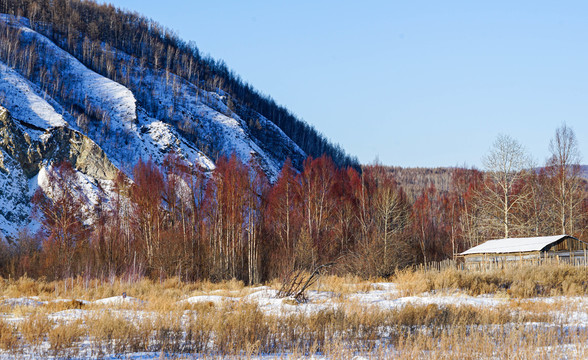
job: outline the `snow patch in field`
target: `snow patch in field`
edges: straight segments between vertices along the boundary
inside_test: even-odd
[[[292,314],[310,315],[323,311],[347,306],[347,304],[363,306],[367,309],[375,305],[383,309],[393,309],[412,304],[436,304],[440,306],[455,305],[469,305],[483,308],[510,303],[512,299],[487,295],[483,296],[469,296],[462,293],[424,293],[417,296],[396,297],[398,293],[394,283],[378,283],[373,290],[346,295],[334,292],[313,290],[306,293],[309,302],[297,304],[289,299],[276,298],[278,291],[267,287],[247,288],[251,293],[242,297],[217,295],[219,291],[206,295],[193,296],[179,302],[182,303],[211,303],[215,304],[241,302],[257,304],[262,312],[269,315],[284,316]],[[111,305],[107,308],[90,310],[78,309],[71,309],[48,314],[49,318],[57,322],[68,322],[100,316],[106,311],[116,317],[121,316],[132,322],[156,320],[161,314],[157,312],[147,311],[124,306],[129,303],[143,303],[139,299],[128,297],[117,296],[98,300],[91,303]],[[563,326],[571,331],[584,331],[588,325],[588,313],[585,309],[588,304],[588,296],[568,297],[560,297],[517,299],[516,302],[532,302],[550,304],[564,305],[563,310],[555,311],[555,326]],[[574,354],[583,354],[584,344],[563,345],[538,348],[538,354],[550,353],[550,357],[561,358],[583,358]],[[160,356],[161,352],[139,352],[141,353],[103,354],[104,358],[154,359]],[[25,298],[3,299],[27,307],[32,303],[45,304],[34,297]],[[254,359],[277,359],[290,354],[263,354],[252,357]],[[81,356],[94,356],[84,351],[90,351],[90,343],[86,340],[81,343]],[[4,316],[4,320],[16,324],[24,320],[24,317],[12,315]],[[359,359],[370,358],[372,355],[360,352],[351,354],[349,358]],[[553,325],[543,323],[527,324],[531,330],[539,325],[548,327]],[[41,351],[46,354],[49,350],[49,343],[45,342]],[[183,321],[187,321],[191,314],[190,310],[185,310]],[[9,359],[8,354],[0,352],[0,360]],[[319,359],[326,358],[320,355],[315,355],[311,358]],[[53,301],[72,301],[68,299],[58,299]],[[180,357],[184,354],[166,354]],[[40,354],[33,351],[23,354]],[[201,354],[185,354],[188,357]],[[36,358],[32,355],[28,358]]]
[[[44,301],[40,301],[36,299],[24,297],[19,297],[21,298],[12,298],[4,299],[1,304],[7,306],[15,307],[19,306],[23,306],[36,307],[41,306],[46,304],[48,303]]]
[[[231,302],[238,301],[239,298],[232,297],[228,297],[216,295],[200,295],[198,296],[194,296],[180,301],[180,303],[187,303],[191,304],[204,303],[221,304],[227,302]]]
[[[255,291],[248,295],[247,295],[243,298],[245,301],[252,300],[259,300],[275,298],[278,292],[277,290],[274,290],[268,287],[266,288],[256,289]]]
[[[144,301],[137,298],[132,297],[128,296],[125,297],[121,296],[115,296],[113,297],[105,298],[97,300],[94,301],[95,304],[107,304],[105,305],[111,304],[115,304],[119,305],[122,304],[142,304],[145,302]]]
[[[397,292],[397,284],[393,283],[379,282],[375,283],[370,284],[372,288],[373,288],[376,290],[384,290],[390,292],[395,291],[393,292]]]
[[[88,314],[88,310],[76,309],[68,309],[66,310],[60,311],[47,315],[50,320],[65,322],[79,320],[84,318]]]
[[[55,299],[48,302],[51,303],[65,303],[74,302],[78,302],[84,305],[89,304],[90,302],[86,300],[76,299]]]

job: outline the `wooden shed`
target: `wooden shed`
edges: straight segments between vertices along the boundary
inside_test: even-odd
[[[533,237],[521,238],[510,238],[491,240],[487,241],[460,254],[464,259],[466,268],[476,264],[487,264],[491,263],[502,264],[516,262],[537,262],[547,259],[552,259],[577,264],[587,264],[587,259],[588,243],[568,235],[558,235],[554,236]]]

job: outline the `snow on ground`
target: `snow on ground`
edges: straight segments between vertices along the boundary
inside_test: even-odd
[[[232,302],[240,300],[234,297],[228,297],[216,295],[200,295],[198,296],[194,296],[180,301],[180,303],[187,303],[191,304],[204,303],[221,304],[227,302]]]
[[[36,299],[24,297],[20,297],[18,298],[10,298],[3,300],[0,304],[6,306],[14,307],[19,306],[36,307],[41,306],[47,304],[47,302],[45,301],[40,301]]]
[[[229,296],[213,294],[218,291],[211,291],[210,293],[187,297],[177,302],[190,304],[203,303],[210,303],[215,305],[236,302],[257,304],[262,311],[268,314],[282,315],[294,312],[310,314],[329,309],[335,309],[346,303],[359,305],[367,307],[377,306],[383,310],[400,308],[409,304],[418,305],[426,305],[433,304],[441,306],[456,305],[466,305],[480,307],[494,307],[511,302],[513,299],[488,295],[472,296],[461,293],[447,294],[433,294],[425,293],[414,296],[399,296],[394,284],[376,287],[386,287],[390,290],[373,290],[348,294],[341,294],[329,291],[323,291],[311,290],[306,292],[307,302],[298,303],[291,298],[278,298],[278,291],[269,287],[251,288],[247,295],[239,296],[233,294]],[[588,296],[568,297],[558,297],[532,298],[517,300],[517,302],[542,303],[546,304],[564,303],[576,309],[586,309],[586,312],[580,311],[569,311],[564,314],[572,314],[573,323],[582,322],[588,326]],[[111,305],[115,306],[129,304],[146,305],[144,300],[130,296],[116,296],[92,301],[78,299],[74,300],[84,304]],[[20,297],[18,298],[7,298],[0,300],[0,305],[17,306],[40,306],[53,302],[68,302],[74,299],[57,299],[49,301],[42,301],[34,297]]]
[[[440,306],[455,305],[467,305],[493,307],[505,303],[505,299],[499,299],[491,297],[481,296],[473,297],[465,294],[445,295],[436,295],[430,296],[425,294],[417,296],[410,296],[395,298],[396,292],[388,292],[380,290],[376,290],[363,294],[353,294],[348,297],[348,300],[355,301],[360,304],[365,305],[374,305],[384,309],[397,308],[408,304],[419,305],[427,305],[432,304]]]

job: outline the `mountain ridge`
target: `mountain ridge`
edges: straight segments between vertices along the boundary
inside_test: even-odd
[[[28,17],[33,28],[42,33],[58,45],[79,59],[87,66],[98,73],[119,82],[114,73],[116,66],[108,51],[94,53],[103,48],[121,50],[140,60],[141,65],[151,68],[164,70],[169,74],[174,74],[208,92],[221,92],[222,96],[227,95],[226,103],[247,123],[255,123],[256,114],[262,116],[277,126],[307,154],[315,158],[327,154],[339,167],[352,166],[359,170],[359,164],[356,158],[347,155],[339,145],[332,143],[312,126],[294,116],[291,112],[245,82],[221,60],[216,60],[207,55],[203,56],[193,42],[186,42],[177,37],[175,33],[156,22],[137,13],[118,8],[112,5],[100,5],[94,1],[6,0],[0,4],[0,12]],[[293,164],[300,170],[302,165],[293,159]],[[101,46],[93,46],[98,40]]]

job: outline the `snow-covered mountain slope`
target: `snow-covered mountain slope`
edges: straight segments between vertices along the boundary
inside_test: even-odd
[[[41,90],[36,86],[28,81],[15,71],[4,64],[0,62],[0,103],[9,110],[13,117],[20,119],[21,122],[30,128],[46,129],[59,126],[67,126],[67,123],[63,116],[64,111],[59,104],[51,99],[45,99]],[[69,121],[73,120],[70,117]]]
[[[78,106],[86,113],[109,119],[112,123],[125,128],[132,128],[131,124],[136,120],[136,114],[135,99],[131,91],[123,86],[100,75],[90,70],[75,58],[60,48],[44,36],[29,28],[26,20],[18,20],[6,16],[0,17],[0,21],[4,21],[10,26],[19,30],[21,46],[31,45],[39,57],[39,61],[51,67],[56,67],[58,71],[52,71],[52,80],[66,84],[69,93],[65,95],[72,104]]]
[[[255,127],[259,133],[264,135],[262,140],[255,136],[246,122],[227,106],[228,96],[222,92],[214,93],[203,90],[175,74],[142,66],[138,60],[119,50],[110,48],[110,52],[119,66],[117,67],[118,77],[126,79],[125,83],[143,102],[143,107],[149,110],[153,116],[166,121],[178,128],[181,128],[183,133],[190,134],[211,153],[216,153],[228,156],[234,154],[244,163],[255,162],[264,170],[270,179],[275,180],[286,158],[290,157],[295,161],[301,162],[305,157],[304,152],[274,124],[259,114],[251,112],[255,119]],[[265,139],[273,139],[267,143]]]
[[[0,27],[12,31],[15,52],[34,54],[25,65],[8,58],[0,58],[0,193],[0,234],[13,235],[30,221],[30,199],[36,188],[42,186],[43,172],[54,163],[64,160],[72,162],[81,183],[86,183],[87,199],[92,199],[92,188],[99,182],[112,180],[119,169],[132,177],[132,168],[141,159],[162,164],[167,154],[174,153],[187,162],[205,171],[215,170],[214,159],[221,155],[236,155],[243,163],[253,163],[264,171],[270,180],[274,182],[287,157],[299,166],[307,155],[273,123],[259,114],[234,103],[230,96],[220,91],[210,92],[168,71],[144,64],[122,51],[105,46],[93,46],[92,50],[100,61],[112,61],[112,71],[106,76],[96,73],[46,37],[31,28],[26,19],[0,15]],[[240,115],[247,114],[246,120],[235,113],[238,107]]]

